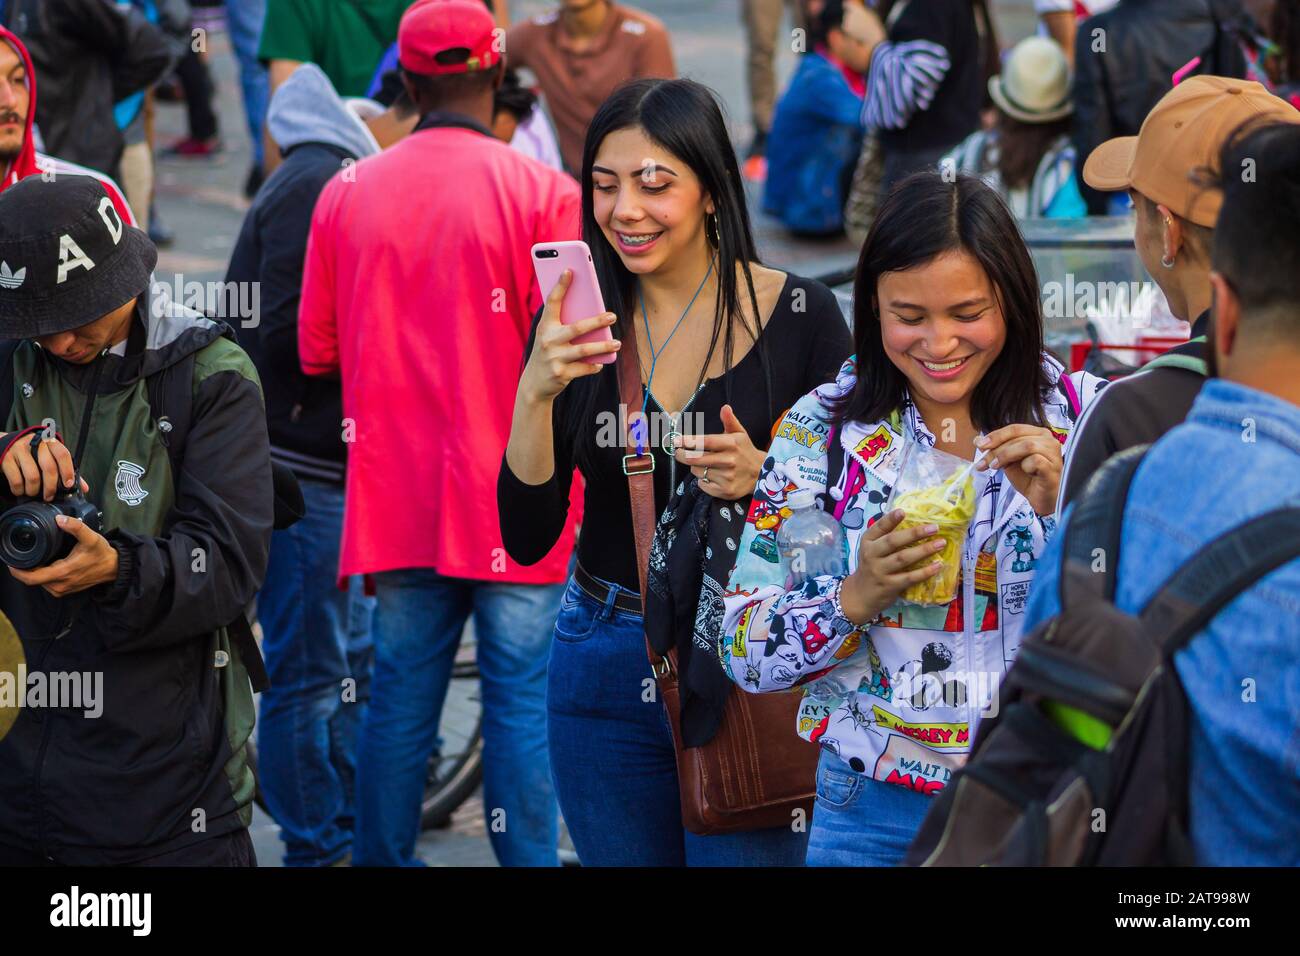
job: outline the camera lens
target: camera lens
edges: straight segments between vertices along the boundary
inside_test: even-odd
[[[22,570],[28,570],[42,566],[56,559],[66,543],[67,534],[55,524],[54,518],[59,510],[46,503],[25,503],[16,506],[0,515],[0,560],[12,567]]]
[[[13,527],[9,530],[8,541],[9,545],[16,553],[27,554],[36,548],[39,538],[37,530],[29,519],[24,519],[14,523]]]

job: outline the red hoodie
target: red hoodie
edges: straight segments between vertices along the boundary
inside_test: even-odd
[[[0,25],[0,38],[9,44],[19,56],[25,65],[29,98],[23,142],[19,155],[9,166],[0,182],[0,193],[22,179],[34,174],[45,173],[52,175],[85,175],[97,179],[104,187],[122,219],[129,225],[136,226],[137,222],[122,191],[113,179],[103,173],[41,153],[36,150],[33,129],[37,100],[36,74],[28,50],[20,39],[7,29]]]

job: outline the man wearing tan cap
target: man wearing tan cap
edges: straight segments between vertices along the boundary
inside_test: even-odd
[[[1220,192],[1208,186],[1205,173],[1217,173],[1218,155],[1232,133],[1240,126],[1279,122],[1300,123],[1300,112],[1255,82],[1199,75],[1179,84],[1159,101],[1142,124],[1139,135],[1111,139],[1094,150],[1083,165],[1083,180],[1096,190],[1130,192],[1136,212],[1135,247],[1146,269],[1166,296],[1172,314],[1192,323],[1191,340],[1150,363],[1141,373],[1113,385],[1089,407],[1072,432],[1067,446],[1058,515],[1108,457],[1126,448],[1153,441],[1183,421],[1205,378],[1205,340],[1211,307],[1210,258],[1214,227],[1222,200]]]
[[[1167,676],[1178,688],[1160,706],[1160,736],[1145,741],[1181,757],[1160,771],[1170,801],[1159,816],[1165,861],[1201,866],[1300,866],[1300,777],[1297,772],[1300,677],[1296,610],[1300,603],[1300,369],[1300,142],[1300,126],[1269,119],[1267,125],[1230,138],[1221,162],[1222,211],[1215,225],[1213,261],[1214,316],[1207,355],[1212,371],[1183,422],[1142,455],[1126,488],[1100,503],[1123,521],[1106,557],[1113,575],[1112,614],[1141,615],[1144,638],[1152,641],[1168,621],[1181,621],[1162,645]],[[1093,545],[1084,509],[1091,487],[1060,524],[1037,566],[1023,625],[1027,634],[1059,614],[1064,543],[1081,534]],[[1131,774],[1119,779],[1138,813],[1150,813],[1152,792]],[[1122,797],[1107,812],[1112,834],[1121,832]],[[1149,653],[1138,640],[1131,654]]]

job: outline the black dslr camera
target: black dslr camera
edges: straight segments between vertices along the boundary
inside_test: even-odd
[[[28,499],[0,514],[0,559],[9,566],[21,570],[30,570],[44,566],[68,556],[75,545],[75,538],[60,528],[55,521],[58,514],[78,518],[95,532],[101,532],[101,514],[98,508],[79,491],[60,490],[49,503],[35,497]]]

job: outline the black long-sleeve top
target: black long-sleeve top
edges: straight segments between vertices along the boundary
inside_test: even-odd
[[[773,427],[787,408],[814,388],[833,379],[852,349],[852,337],[833,293],[821,283],[791,274],[757,343],[723,376],[707,380],[686,408],[683,426],[702,422],[705,434],[722,433],[721,407],[728,402],[756,448],[768,448]],[[594,465],[582,472],[586,480],[583,525],[578,547],[578,560],[590,574],[639,592],[627,478],[622,471],[623,420],[618,419],[619,398],[615,363],[596,374],[598,401],[590,428],[613,428],[614,442],[598,442]],[[555,545],[565,524],[574,462],[571,436],[575,411],[562,392],[553,405],[555,472],[541,485],[528,485],[515,476],[503,457],[498,486],[498,508],[504,546],[511,557],[523,564],[537,563]],[[672,458],[658,445],[668,430],[651,431],[656,513],[668,502]],[[772,380],[769,404],[759,345],[765,350]],[[678,481],[689,474],[688,465],[676,465]],[[650,396],[647,412],[661,411]]]

